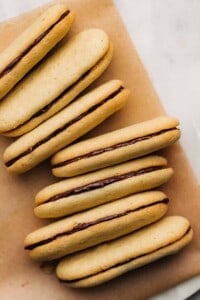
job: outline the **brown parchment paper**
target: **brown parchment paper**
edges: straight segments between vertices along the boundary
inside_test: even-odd
[[[46,223],[46,221],[38,220],[33,214],[34,196],[40,189],[56,180],[51,176],[49,162],[45,163],[26,174],[21,176],[13,176],[6,173],[1,158],[0,163],[0,192],[1,198],[0,221],[0,300],[16,299],[41,300],[47,299],[62,300],[81,299],[85,300],[112,299],[144,299],[193,276],[200,273],[200,241],[199,237],[200,231],[199,213],[200,209],[200,189],[186,158],[180,145],[175,145],[164,152],[175,172],[173,179],[163,187],[171,200],[169,214],[178,214],[188,217],[191,222],[195,233],[193,242],[180,253],[124,275],[101,286],[85,290],[74,290],[66,287],[58,282],[51,267],[46,265],[38,265],[30,260],[28,254],[23,249],[23,242],[25,235]],[[104,82],[108,79],[118,78],[123,80],[132,93],[128,105],[122,110],[92,132],[92,134],[97,134],[151,118],[165,113],[161,103],[126,31],[119,15],[111,0],[72,0],[68,2],[70,8],[76,10],[77,18],[75,24],[68,37],[85,28],[98,27],[105,29],[115,46],[115,52],[113,61],[110,67],[94,85]],[[42,9],[41,8],[33,12],[8,21],[0,25],[0,51],[8,45],[26,26],[32,22]],[[0,158],[6,146],[10,143],[9,139],[0,137]]]

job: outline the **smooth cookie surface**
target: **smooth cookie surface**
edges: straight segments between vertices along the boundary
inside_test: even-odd
[[[50,260],[93,246],[102,242],[117,238],[130,232],[136,230],[161,218],[166,213],[169,201],[164,193],[156,191],[149,192],[138,194],[109,203],[72,216],[53,223],[42,228],[28,235],[25,241],[25,248],[30,250],[30,256],[35,260],[43,261]]]
[[[57,153],[52,159],[52,171],[55,176],[60,177],[69,177],[87,173],[91,171],[112,165],[151,153],[174,143],[180,136],[180,130],[176,127],[180,124],[177,119],[165,116],[157,118],[140,123],[114,131],[76,143]]]
[[[54,218],[72,214],[119,198],[135,193],[157,187],[170,179],[173,173],[172,169],[167,167],[167,162],[163,157],[155,156],[149,156],[144,158],[138,159],[101,170],[61,181],[47,187],[38,193],[35,200],[36,204],[34,211],[37,216],[43,218]]]
[[[10,145],[4,152],[4,161],[8,171],[15,173],[21,173],[29,170],[59,150],[67,145],[99,124],[115,112],[122,108],[126,103],[130,92],[124,86],[120,80],[111,80],[81,97],[51,118],[41,124],[30,132],[24,135]]]
[[[31,26],[30,26],[16,39],[0,54],[0,98],[6,95],[26,73],[44,57],[66,34],[69,30],[74,20],[74,12],[71,12],[65,4],[60,3],[51,6],[42,13]]]
[[[57,267],[57,276],[68,285],[74,287],[91,287],[103,283],[124,273],[159,259],[165,256],[173,254],[185,247],[192,240],[193,233],[188,220],[182,217],[176,216],[169,216],[171,217],[166,217],[155,223],[126,236],[110,242],[95,247],[67,257],[60,262]]]
[[[67,105],[70,102],[84,89],[98,77],[108,66],[112,57],[112,46],[107,35],[103,30],[97,29],[88,29],[81,32],[73,37],[46,60],[41,64],[20,83],[5,99],[0,105],[0,133],[10,136],[17,136],[25,133],[34,128]],[[29,101],[26,100],[29,96]]]

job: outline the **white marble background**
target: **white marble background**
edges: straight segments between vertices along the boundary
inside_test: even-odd
[[[121,15],[136,47],[168,114],[178,117],[181,123],[182,133],[181,141],[196,174],[200,180],[200,76],[200,0],[114,0],[119,9]],[[4,20],[49,1],[45,0],[0,0],[0,21]],[[195,278],[151,299],[153,300],[183,300],[200,288],[200,276]]]

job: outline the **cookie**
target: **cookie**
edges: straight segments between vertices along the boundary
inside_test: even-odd
[[[102,30],[98,29],[87,29],[74,36],[47,59],[43,62],[14,89],[5,99],[0,105],[0,133],[9,136],[18,136],[28,132],[53,115],[64,107],[77,97],[77,95],[92,83],[96,79],[97,79],[108,66],[112,58],[113,48],[106,33]]]
[[[57,153],[52,159],[52,171],[55,176],[60,177],[68,177],[75,176],[122,162],[151,153],[174,143],[180,136],[180,130],[176,127],[180,124],[177,119],[165,116],[157,118],[140,123],[114,131],[92,138],[76,143]]]
[[[41,124],[30,132],[22,136],[11,144],[4,152],[4,161],[8,171],[15,173],[22,173],[29,170],[58,151],[59,150],[72,142],[99,124],[115,112],[122,108],[126,104],[129,94],[129,90],[124,87],[123,83],[119,80],[111,80],[88,93],[83,96],[46,121]]]
[[[77,288],[85,288],[101,284],[129,271],[153,262],[165,256],[174,254],[179,251],[191,241],[193,234],[189,221],[185,218],[178,216],[170,216],[144,228],[119,239],[97,246],[67,257],[62,260],[57,267],[57,275],[60,280],[69,286]]]
[[[74,21],[75,13],[70,11],[66,5],[61,3],[53,5],[48,8],[37,18],[35,22],[31,25],[16,39],[0,54],[0,99],[4,97],[24,76],[29,71],[66,35]]]
[[[25,249],[30,250],[30,255],[34,260],[41,261],[47,261],[59,258],[70,253],[73,253],[126,234],[138,229],[159,219],[167,212],[168,202],[167,196],[163,193],[158,191],[151,191],[124,198],[97,207],[50,224],[28,235],[25,241]]]
[[[37,216],[41,218],[54,218],[72,214],[113,200],[118,199],[131,194],[157,187],[169,180],[173,173],[172,169],[167,167],[167,161],[163,157],[155,156],[150,156],[144,158],[133,160],[113,167],[109,167],[101,170],[61,181],[45,188],[36,195],[35,201],[37,206],[35,207],[34,211]]]

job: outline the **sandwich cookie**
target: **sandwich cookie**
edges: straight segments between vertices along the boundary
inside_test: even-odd
[[[56,4],[51,6],[42,13],[31,26],[30,26],[16,39],[0,54],[0,99],[4,97],[16,84],[19,80],[23,78],[25,74],[45,56],[68,32],[74,20],[75,14],[69,10],[67,6],[64,4]],[[26,95],[29,99],[30,94]]]
[[[78,94],[91,84],[96,79],[97,79],[108,66],[111,60],[113,52],[113,48],[106,33],[102,30],[98,29],[89,29],[79,33],[73,37],[32,72],[10,93],[0,105],[0,133],[9,136],[19,136],[31,130],[60,110],[76,98]]]
[[[155,223],[119,239],[94,247],[73,255],[73,254],[61,260],[57,267],[57,275],[60,280],[69,286],[77,288],[83,288],[90,287],[101,284],[131,270],[138,268],[157,260],[165,256],[174,254],[179,251],[184,247],[192,240],[193,232],[187,219],[179,216],[169,216],[171,217],[166,217]]]
[[[124,128],[96,137],[74,144],[59,152],[52,158],[52,171],[55,176],[60,177],[69,177],[78,175],[102,168],[135,158],[141,156],[142,156],[173,144],[180,136],[180,130],[176,127],[180,124],[177,119],[163,116]]]
[[[59,258],[65,255],[76,252],[109,240],[114,239],[138,229],[159,219],[166,213],[168,205],[168,199],[164,193],[157,191],[152,191],[144,193],[138,194],[106,204],[97,207],[61,220],[50,224],[28,235],[25,241],[25,249],[30,250],[30,255],[34,260],[41,261],[47,261]]]
[[[49,186],[45,188],[36,195],[35,201],[37,206],[35,207],[34,211],[37,216],[41,218],[55,218],[76,213],[101,204],[135,193],[157,187],[169,180],[173,173],[172,169],[167,167],[167,161],[162,157],[154,156],[147,157],[131,161],[84,175],[64,180]]]
[[[4,162],[10,172],[21,173],[29,170],[53,154],[90,130],[99,124],[115,112],[122,108],[126,104],[129,94],[129,90],[125,89],[123,83],[119,80],[112,80],[102,85],[80,98],[46,121],[41,124],[30,132],[24,135],[10,145],[4,152]]]

